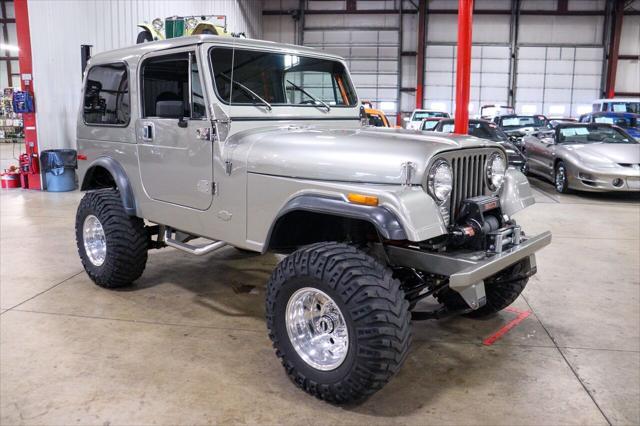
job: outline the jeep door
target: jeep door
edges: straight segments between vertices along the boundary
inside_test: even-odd
[[[136,123],[136,130],[141,179],[145,190],[149,197],[155,200],[201,210],[207,210],[212,203],[213,191],[213,155],[210,134],[211,123],[207,116],[207,112],[202,75],[203,66],[199,63],[195,48],[189,48],[153,53],[145,56],[140,66],[140,92],[141,114]]]

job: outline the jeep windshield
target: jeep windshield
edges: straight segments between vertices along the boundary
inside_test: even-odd
[[[631,144],[638,144],[635,140],[618,129],[605,125],[601,126],[593,125],[585,125],[583,126],[572,126],[560,128],[558,132],[558,143],[565,144],[579,144],[602,143]]]
[[[215,87],[218,98],[226,104],[239,105],[274,106],[349,107],[358,105],[357,97],[347,71],[341,62],[329,59],[260,51],[225,48],[214,48],[209,52],[215,80]]]
[[[500,118],[500,125],[503,129],[508,130],[512,130],[525,127],[543,127],[547,124],[546,119],[542,116],[505,116]]]

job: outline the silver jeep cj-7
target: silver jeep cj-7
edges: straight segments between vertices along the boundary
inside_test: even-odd
[[[339,403],[359,400],[379,390],[399,369],[408,353],[411,337],[410,319],[439,318],[454,313],[480,318],[503,309],[516,299],[536,270],[535,252],[551,242],[550,232],[527,238],[511,216],[534,202],[528,183],[520,172],[506,167],[506,153],[499,145],[467,136],[423,134],[417,131],[363,127],[361,108],[344,60],[330,54],[298,46],[211,36],[197,36],[150,43],[95,55],[87,68],[77,132],[81,189],[87,191],[77,210],[76,234],[80,257],[89,277],[100,286],[111,288],[132,284],[144,271],[148,249],[168,246],[200,256],[229,245],[245,251],[287,253],[273,273],[266,288],[266,316],[269,335],[288,375],[299,387],[321,399]],[[417,303],[430,295],[440,303],[438,308],[419,311]],[[211,241],[196,245],[196,237]]]

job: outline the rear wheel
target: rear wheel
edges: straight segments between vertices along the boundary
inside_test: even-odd
[[[128,285],[140,277],[146,266],[149,236],[142,219],[130,216],[124,210],[119,193],[114,189],[106,189],[88,193],[83,197],[78,208],[76,218],[76,240],[79,253],[82,263],[89,277],[99,286],[109,288],[114,288]]]
[[[136,44],[140,44],[153,41],[153,37],[151,33],[147,30],[143,30],[138,33],[137,40]]]
[[[345,403],[360,400],[381,389],[399,369],[407,355],[411,338],[408,304],[397,280],[393,279],[391,271],[354,247],[338,243],[318,243],[297,251],[280,262],[274,271],[268,284],[266,307],[269,335],[287,373],[297,386],[320,399],[336,403]]]

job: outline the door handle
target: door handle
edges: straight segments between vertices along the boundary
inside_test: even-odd
[[[153,124],[151,123],[146,123],[142,125],[142,133],[141,138],[146,141],[152,141],[154,136],[153,133],[154,133]]]

